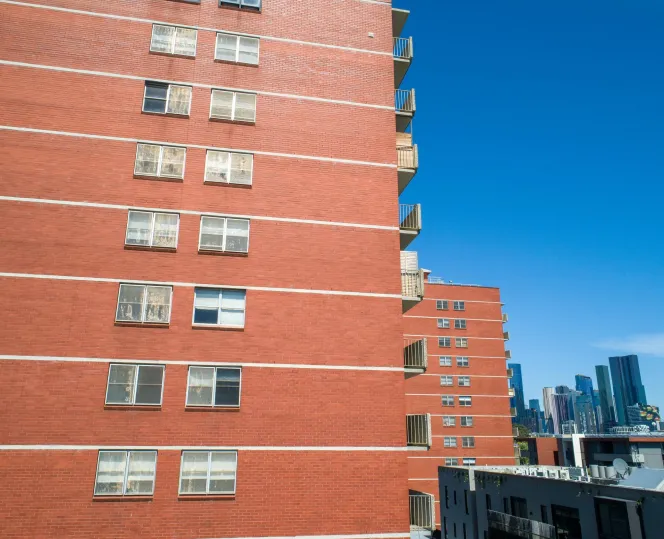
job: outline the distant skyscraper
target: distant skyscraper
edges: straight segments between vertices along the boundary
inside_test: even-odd
[[[592,398],[593,392],[593,383],[592,379],[588,376],[580,374],[575,375],[576,390]]]
[[[553,414],[552,416],[553,402],[554,388],[550,387],[543,387],[543,415],[544,423],[543,427],[546,432],[552,434],[555,432],[553,426]]]
[[[598,365],[595,367],[599,396],[599,404],[601,411],[601,428],[604,433],[609,428],[615,425],[616,418],[615,409],[611,386],[611,382],[608,365]]]
[[[543,430],[542,426],[540,404],[538,399],[530,399],[528,408],[525,413],[528,420],[526,426],[533,432],[539,433]]]
[[[627,355],[629,356],[610,357],[609,361],[615,399],[617,422],[621,425],[627,425],[627,407],[637,404],[647,404],[645,389],[642,383],[638,359],[637,355]]]
[[[598,432],[594,407],[593,408],[592,396],[578,392],[575,392],[575,422],[577,426],[577,433],[586,434],[595,434]]]
[[[513,369],[513,375],[509,382],[510,383],[510,387],[514,389],[515,396],[510,398],[510,405],[512,408],[516,408],[517,413],[513,421],[517,423],[523,420],[525,413],[525,408],[523,382],[521,364],[517,363],[508,363],[508,368]]]
[[[540,407],[539,399],[530,399],[529,402],[529,408],[532,409],[536,410],[539,414],[541,410]]]

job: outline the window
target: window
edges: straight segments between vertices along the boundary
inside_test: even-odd
[[[113,405],[131,405],[160,406],[162,401],[164,366],[158,365],[145,365],[111,364],[109,370],[105,403]]]
[[[258,65],[259,61],[259,39],[255,38],[223,33],[217,33],[216,37],[215,60],[254,65]]]
[[[450,323],[449,319],[438,319],[437,321],[437,325],[439,329],[447,329],[450,327]]]
[[[492,510],[492,503],[490,494],[486,494],[486,506],[487,510]]]
[[[444,439],[444,447],[448,448],[457,447],[457,441],[456,437],[449,436],[445,436]]]
[[[446,509],[449,509],[449,496],[448,487],[446,484],[444,488],[445,490],[445,503]]]
[[[99,451],[94,492],[95,496],[152,495],[154,491],[157,451]]]
[[[182,451],[179,494],[187,495],[194,494],[203,495],[226,494],[234,494],[236,485],[237,452],[233,451]]]
[[[454,301],[453,305],[453,309],[456,311],[465,311],[465,301]]]
[[[210,118],[239,122],[255,123],[256,119],[256,94],[245,93],[222,90],[212,90],[210,113]]]
[[[443,426],[446,427],[454,427],[456,424],[456,420],[455,416],[443,416]]]
[[[474,448],[475,446],[475,438],[473,437],[462,437],[462,447],[467,448]]]
[[[151,52],[175,55],[196,57],[197,34],[197,30],[192,28],[179,27],[156,24],[152,26],[152,34],[150,48]]]
[[[456,365],[459,367],[469,367],[469,357],[459,356],[457,357],[456,358]]]
[[[439,365],[442,367],[451,367],[452,365],[452,357],[450,356],[440,356],[439,359]]]
[[[472,427],[473,425],[473,417],[471,416],[461,416],[460,421],[461,426],[464,427]]]
[[[463,539],[467,539],[466,524],[464,523],[462,523],[463,537]],[[468,514],[468,510],[467,503],[466,501],[466,514]]]
[[[248,154],[234,153],[208,150],[206,154],[205,182],[251,185],[252,181],[253,165],[253,154]]]
[[[149,176],[182,179],[184,176],[186,149],[182,147],[166,146],[138,143],[137,150],[134,173],[137,176]]]
[[[461,387],[468,387],[471,385],[470,382],[470,376],[458,376],[458,386]]]
[[[508,497],[507,499],[505,496],[503,499],[503,512],[507,514],[510,514]]]
[[[437,310],[448,310],[449,308],[449,304],[448,300],[436,300],[436,306]]]
[[[528,518],[527,502],[525,498],[510,496],[511,508],[512,509],[511,514],[514,516],[522,518]]]
[[[466,320],[464,319],[456,319],[455,322],[454,327],[455,325],[455,329],[467,329],[466,324]]]
[[[463,465],[475,465],[476,463],[476,459],[474,458],[463,458]]]
[[[176,249],[177,245],[179,222],[179,215],[177,214],[150,212],[130,210],[128,213],[128,219],[125,242],[126,245],[160,248]]]
[[[244,327],[245,318],[246,290],[224,289],[196,288],[195,293],[193,323],[203,325],[233,327]]]
[[[187,406],[239,407],[240,403],[241,373],[241,368],[213,367],[189,366],[186,402]]]
[[[219,0],[219,7],[225,7],[229,6],[246,9],[255,10],[261,10],[261,0]]]
[[[459,405],[461,406],[470,407],[472,404],[472,397],[468,396],[459,396]]]
[[[468,499],[468,492],[465,488],[464,490],[464,498],[465,514],[468,515],[469,515]],[[466,535],[465,527],[465,523],[463,524],[464,530],[464,539],[465,539],[465,533]]]
[[[249,231],[249,220],[202,216],[199,241],[199,250],[206,251],[216,251],[225,252],[244,253],[248,253]]]
[[[458,459],[456,458],[445,458],[445,465],[448,466],[457,466],[458,464]]]
[[[442,406],[454,406],[454,396],[452,395],[442,395]]]
[[[440,379],[440,385],[443,386],[452,386],[453,384],[453,377],[451,376],[441,376]]]
[[[146,81],[144,93],[143,112],[162,114],[169,114],[181,116],[189,116],[191,103],[192,91],[192,87],[169,84]]]
[[[172,296],[172,287],[168,286],[121,284],[119,290],[118,303],[116,313],[116,322],[123,322],[168,324],[170,320],[170,311]]]
[[[455,346],[458,348],[468,348],[468,339],[466,338],[455,338]]]
[[[547,506],[545,505],[541,505],[541,522],[547,524],[548,524],[548,515]],[[597,515],[597,510],[596,513]]]
[[[447,348],[451,347],[451,338],[449,337],[439,337],[438,339],[438,343],[439,347],[442,347]]]

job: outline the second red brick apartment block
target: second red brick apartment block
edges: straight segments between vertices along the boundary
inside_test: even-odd
[[[449,458],[501,456],[508,444],[480,442],[480,432],[499,432],[482,418],[507,413],[485,395],[494,390],[483,377],[499,376],[498,344],[469,343],[471,386],[458,391],[475,399],[477,448],[443,450],[440,399],[414,394],[436,394],[435,334],[425,316],[446,318],[433,309],[433,298],[444,288],[446,300],[479,301],[478,290],[426,284],[415,254],[405,250],[421,228],[420,205],[399,204],[399,196],[416,174],[419,160],[410,125],[415,114],[415,92],[399,88],[413,59],[413,39],[401,35],[408,13],[380,0],[110,0],[0,0],[0,201],[2,310],[0,316],[0,465],[3,538],[178,538],[182,539],[316,536],[349,539],[407,538],[413,529],[432,531],[441,520],[435,517],[431,468]],[[494,321],[474,324],[469,307],[466,333],[451,329],[451,336],[493,336]],[[412,361],[413,344],[403,342],[426,335],[429,352]],[[474,318],[499,316],[497,291],[490,291],[490,311]]]

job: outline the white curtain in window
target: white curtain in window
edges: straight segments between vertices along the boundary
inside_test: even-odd
[[[162,176],[177,178],[183,178],[184,174],[185,148],[175,147],[163,147],[163,153],[160,174]]]
[[[253,155],[249,154],[232,153],[231,156],[231,171],[230,182],[237,184],[250,185],[252,182]]]
[[[197,34],[197,30],[189,28],[177,28],[174,47],[174,54],[189,56],[195,56],[196,52]]]
[[[100,451],[98,458],[97,476],[95,486],[95,494],[104,495],[123,495],[123,489],[127,454],[123,451]]]
[[[145,321],[155,323],[167,323],[170,319],[171,287],[153,286],[148,286],[147,289],[146,306]]]
[[[142,175],[158,175],[159,169],[160,146],[144,144],[139,143],[137,146],[137,152],[135,166],[135,174]]]
[[[207,250],[223,250],[224,244],[224,238],[225,218],[208,217],[204,216],[201,219],[201,227],[200,248]]]
[[[229,166],[230,154],[227,152],[212,151],[208,150],[206,156],[205,181],[224,182],[229,182]]]
[[[158,213],[155,215],[154,226],[153,246],[157,247],[168,248],[176,248],[177,244],[177,237],[179,217],[177,214],[170,214]]]
[[[166,112],[170,114],[184,115],[188,117],[190,110],[191,99],[192,93],[192,88],[187,86],[183,86],[169,85],[169,97]]]
[[[142,317],[143,305],[144,301],[145,287],[141,285],[120,284],[120,288],[117,312],[116,313],[116,320],[121,321],[127,321],[142,322]]]
[[[256,94],[236,93],[235,111],[234,120],[238,121],[255,122],[256,118]]]
[[[170,53],[172,52],[172,46],[176,28],[174,27],[154,24],[153,26],[150,50],[155,52]]]
[[[239,37],[239,52],[238,61],[241,63],[257,65],[259,61],[259,39],[246,37]]]
[[[156,469],[156,452],[148,451],[133,451],[129,453],[126,488],[125,493],[128,495],[149,495],[153,493],[154,489],[154,481]]]
[[[227,219],[226,242],[225,250],[231,252],[248,252],[249,228],[249,220],[231,219]]]
[[[130,245],[136,245],[149,246],[151,237],[152,220],[153,214],[149,212],[129,211],[128,216],[128,221],[125,244]]]
[[[202,405],[211,406],[213,403],[213,391],[215,375],[215,369],[210,367],[190,367],[188,384],[187,405]]]
[[[134,365],[124,365],[114,364],[110,366],[106,399],[106,403],[111,404],[132,404],[136,372],[137,367]]]
[[[209,493],[230,494],[235,493],[235,482],[237,454],[233,452],[211,452],[210,470]]]
[[[211,103],[211,111],[210,116],[212,118],[232,120],[233,102],[233,92],[218,90],[212,90]]]
[[[238,37],[233,35],[218,33],[217,35],[216,42],[215,59],[224,61],[235,62],[236,60],[237,43]]]
[[[209,454],[208,452],[199,452],[187,451],[182,454],[180,492],[187,494],[207,494],[207,485]]]
[[[244,327],[245,311],[245,298],[246,294],[244,290],[237,290],[223,289],[222,294],[220,316],[219,324],[224,325],[235,326]]]

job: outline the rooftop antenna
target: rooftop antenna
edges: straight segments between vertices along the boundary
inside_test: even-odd
[[[621,458],[617,458],[613,460],[613,466],[615,469],[618,476],[622,479],[626,477],[629,471],[629,467],[626,461]]]

